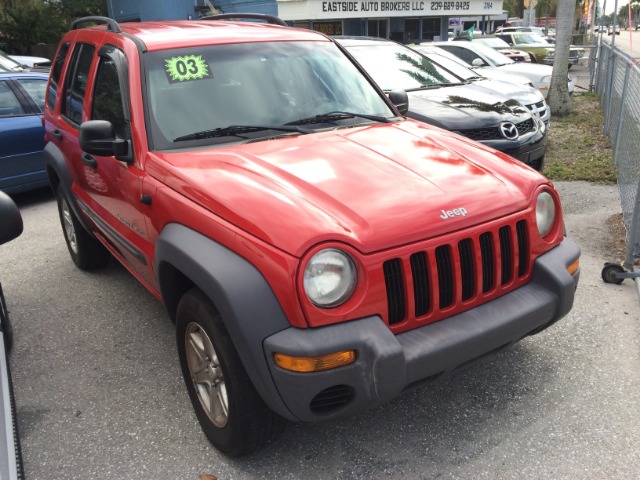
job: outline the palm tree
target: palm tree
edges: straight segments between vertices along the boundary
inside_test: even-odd
[[[568,91],[567,79],[568,75],[570,45],[573,29],[575,23],[576,5],[576,0],[558,0],[558,4],[556,18],[556,38],[554,62],[548,101],[552,114],[561,116],[570,113],[571,109],[571,98]]]

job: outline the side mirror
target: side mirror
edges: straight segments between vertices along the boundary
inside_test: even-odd
[[[89,154],[101,156],[127,156],[129,149],[129,145],[128,141],[121,139],[116,139],[113,126],[110,122],[102,120],[90,120],[81,124],[79,131],[79,143],[82,150]]]
[[[23,224],[21,215],[19,209],[10,197],[4,192],[0,191],[0,244],[3,244],[18,237],[23,232]]]
[[[407,92],[402,90],[392,90],[388,95],[390,100],[395,106],[401,115],[405,117],[408,112],[409,108],[409,102]]]
[[[481,67],[485,65],[482,59],[478,58],[474,58],[471,64],[474,67]]]

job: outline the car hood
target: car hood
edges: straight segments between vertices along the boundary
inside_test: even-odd
[[[539,90],[526,85],[510,83],[510,82],[486,78],[484,79],[475,81],[474,84],[491,90],[501,94],[509,98],[516,100],[524,105],[534,104],[544,100],[544,98]]]
[[[345,242],[365,254],[429,238],[485,222],[530,207],[533,189],[546,179],[512,158],[445,131],[409,119],[391,124],[381,124],[286,137],[260,142],[174,152],[150,153],[146,159],[146,171],[166,186],[224,220],[277,248],[299,257],[312,246],[325,241]],[[203,225],[187,225],[200,230]]]
[[[509,83],[516,85],[523,86],[530,86],[531,80],[525,76],[498,70],[497,68],[489,67],[473,67],[474,70],[480,75],[489,79]]]
[[[459,85],[408,92],[409,98],[409,117],[449,130],[456,131],[472,129],[494,127],[505,121],[517,123],[530,119],[530,112],[518,102],[500,94],[494,92],[476,84]]]

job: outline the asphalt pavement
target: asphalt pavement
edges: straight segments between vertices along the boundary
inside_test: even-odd
[[[106,269],[91,273],[76,270],[66,250],[53,197],[45,190],[17,197],[25,223],[24,235],[0,248],[0,276],[14,323],[15,345],[11,360],[27,479],[198,479],[206,473],[218,479],[480,479],[637,479],[640,468],[640,312],[636,285],[627,279],[622,285],[603,284],[599,271],[610,258],[610,237],[605,220],[621,210],[617,187],[570,182],[557,184],[564,203],[567,231],[582,247],[581,278],[573,311],[552,328],[439,383],[409,392],[385,405],[354,417],[316,424],[292,424],[279,439],[263,451],[243,459],[228,459],[211,447],[197,425],[179,370],[173,327],[160,304],[114,260]]]

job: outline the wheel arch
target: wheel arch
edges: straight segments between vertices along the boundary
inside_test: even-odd
[[[264,338],[291,327],[269,284],[257,268],[233,251],[209,238],[185,226],[174,223],[166,226],[158,237],[154,259],[161,296],[171,319],[175,324],[177,307],[182,295],[194,287],[199,288],[212,302],[218,311],[248,374],[256,389],[264,401],[273,411],[290,420],[296,420],[281,400],[271,376],[264,354],[263,345]]]
[[[55,195],[59,185],[62,188],[67,201],[83,228],[89,232],[92,232],[72,193],[72,186],[73,180],[68,168],[66,160],[61,150],[53,142],[48,142],[45,147],[43,152],[43,156],[45,163],[46,170],[50,185]]]

